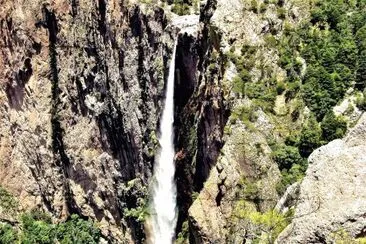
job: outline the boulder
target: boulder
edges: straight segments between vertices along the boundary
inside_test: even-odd
[[[360,119],[357,124],[347,135],[344,139],[335,140],[326,145],[321,147],[313,152],[309,158],[309,166],[305,177],[300,186],[300,193],[293,221],[280,235],[277,240],[277,243],[326,243],[333,242],[334,237],[337,233],[344,232],[355,238],[366,236],[366,145],[365,141],[366,137],[366,113]]]

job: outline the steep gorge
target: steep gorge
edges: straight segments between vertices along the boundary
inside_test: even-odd
[[[301,184],[308,162],[299,152],[302,134],[311,138],[304,142],[308,153],[329,141],[313,142],[317,138],[322,137],[324,121],[316,121],[314,107],[306,103],[303,93],[309,63],[301,52],[310,41],[300,39],[306,34],[296,31],[304,21],[312,24],[310,33],[329,33],[327,24],[311,23],[312,8],[319,6],[310,1],[280,0],[263,1],[235,0],[175,1],[98,0],[12,1],[0,0],[0,228],[4,222],[21,229],[23,214],[35,209],[52,217],[53,223],[69,221],[75,213],[85,220],[92,220],[101,231],[101,242],[120,243],[144,243],[148,235],[145,225],[151,211],[148,207],[156,154],[159,150],[159,129],[175,38],[178,36],[175,60],[174,111],[175,156],[178,216],[176,231],[176,243],[242,243],[256,241],[273,243],[284,227],[308,224],[292,218],[292,210],[297,209],[295,214],[302,215],[296,204],[308,204],[305,200],[297,201],[299,188],[319,196]],[[362,104],[365,94],[351,87],[339,97],[337,106],[332,109],[337,116],[346,118],[347,122],[334,120],[338,127],[334,132],[344,135],[346,130],[356,124],[363,113]],[[346,214],[341,224],[330,228],[325,220],[322,233],[307,233],[295,228],[302,238],[334,241],[329,230],[336,232],[338,227],[350,226]],[[354,215],[361,216],[356,229],[347,230],[354,237],[364,237],[362,212]],[[10,211],[4,211],[3,192],[17,200]],[[332,73],[332,88],[341,93],[335,84],[345,77]],[[308,170],[304,182],[313,185],[312,171]],[[332,164],[327,161],[322,172],[331,172]],[[339,52],[347,55],[353,45],[342,45],[351,48]],[[336,187],[337,183],[323,182],[325,186]],[[280,236],[279,243],[289,231],[289,227]],[[318,106],[336,103],[328,100]],[[284,169],[282,163],[291,165]],[[342,70],[337,63],[335,70]],[[362,138],[356,142],[362,145]],[[359,179],[364,176],[360,170]]]
[[[173,39],[176,29],[170,27],[162,8],[143,9],[147,7],[116,1],[99,0],[97,4],[81,1],[45,3],[41,1],[15,3],[2,2],[1,21],[1,70],[1,156],[2,167],[0,184],[18,199],[20,212],[36,208],[44,209],[56,219],[64,219],[74,213],[99,222],[105,238],[118,241],[133,239],[140,243],[144,238],[143,224],[128,212],[147,203],[147,184],[151,178],[154,156],[157,146],[155,139],[161,112],[161,107]],[[187,217],[192,191],[201,189],[222,145],[221,138],[225,117],[222,93],[218,84],[220,73],[205,73],[210,61],[199,57],[209,57],[213,47],[208,28],[209,13],[203,12],[201,16],[200,38],[182,33],[179,37],[177,52],[177,67],[179,76],[176,87],[176,148],[180,153],[177,162],[177,177],[179,186],[178,200],[180,212],[180,226]],[[186,189],[186,182],[192,180],[192,188]],[[193,168],[189,165],[194,157],[197,163]]]

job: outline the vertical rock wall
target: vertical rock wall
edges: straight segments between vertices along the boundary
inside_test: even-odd
[[[157,143],[156,138],[164,92],[164,82],[168,74],[168,67],[175,29],[169,27],[169,22],[162,8],[151,8],[121,0],[100,0],[93,2],[81,0],[63,1],[0,1],[0,109],[0,185],[10,191],[20,202],[19,212],[41,207],[50,213],[56,221],[65,219],[73,213],[88,217],[99,223],[103,234],[109,240],[118,242],[143,241],[145,235],[142,224],[135,218],[127,216],[125,210],[136,208],[142,198],[147,202],[148,186],[151,175]],[[223,146],[222,136],[228,115],[227,106],[224,100],[221,79],[226,65],[218,44],[220,37],[209,23],[217,1],[211,0],[202,5],[198,35],[184,34],[179,35],[177,55],[177,74],[175,95],[176,111],[175,119],[178,197],[179,213],[178,232],[188,215],[188,209],[192,203],[192,192],[200,191]]]
[[[104,234],[118,241],[131,238],[125,232],[126,227],[131,227],[131,234],[136,241],[143,238],[142,225],[133,219],[125,217],[123,210],[135,207],[140,194],[142,198],[146,192],[144,188],[150,176],[156,146],[153,142],[159,116],[172,40],[165,30],[167,21],[163,10],[158,8],[150,9],[147,13],[142,11],[139,6],[129,4],[125,1],[74,1],[40,1],[2,1],[0,13],[0,123],[0,183],[20,200],[20,210],[43,208],[60,220],[72,213],[90,217],[99,222]],[[136,177],[139,181],[133,194],[124,187]]]

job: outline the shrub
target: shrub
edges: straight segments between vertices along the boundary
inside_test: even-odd
[[[342,138],[346,132],[347,128],[347,122],[341,117],[336,117],[333,112],[334,111],[330,111],[324,118],[321,123],[322,134],[323,138],[327,141],[331,141],[335,139]]]
[[[283,19],[287,18],[286,17],[286,11],[283,7],[279,7],[277,10],[277,14],[278,18]]]
[[[0,222],[0,243],[3,244],[9,244],[16,243],[17,237],[17,233],[14,229],[13,227],[8,224],[1,224]]]
[[[284,82],[281,81],[277,83],[276,90],[278,95],[280,95],[286,90],[286,86]]]
[[[305,174],[305,173],[307,166],[308,165],[304,165],[294,164],[289,170],[285,169],[281,171],[281,175],[282,175],[281,181],[277,184],[276,188],[277,192],[281,195],[286,191],[287,187],[298,181],[302,180]]]
[[[322,137],[322,131],[319,125],[314,116],[310,116],[309,120],[308,120],[306,125],[303,128],[300,134],[299,141],[298,145],[300,154],[303,157],[308,157],[316,148],[320,147],[323,143],[321,139]]]
[[[267,7],[266,3],[262,2],[264,3],[261,3],[259,9],[260,13],[264,13],[267,9]]]
[[[303,165],[305,164],[305,161],[301,156],[297,147],[283,145],[273,152],[272,155],[273,159],[275,160],[278,165],[280,170],[285,169],[290,169],[294,164]]]
[[[274,243],[274,241],[277,237],[290,222],[291,218],[291,211],[286,215],[278,213],[276,210],[270,210],[263,213],[259,212],[255,210],[251,207],[244,201],[238,201],[235,207],[234,212],[234,218],[241,219],[246,221],[248,226],[246,227],[251,229],[254,235],[255,243],[259,242],[260,243]]]
[[[66,244],[77,243],[99,243],[100,235],[100,231],[95,227],[93,223],[82,219],[76,215],[72,215],[69,220],[65,222],[57,224],[52,224],[50,216],[40,211],[31,211],[30,213],[26,213],[21,216],[21,227],[20,243],[62,243]]]
[[[0,208],[1,208],[7,211],[13,211],[16,207],[17,209],[18,203],[15,198],[14,198],[12,194],[11,194],[5,189],[0,186]]]
[[[89,243],[87,244],[99,243],[100,235],[100,230],[96,228],[92,222],[81,219],[79,216],[74,214],[70,218],[67,222],[61,223],[56,226],[56,238],[59,243]]]
[[[190,14],[190,10],[189,5],[183,2],[183,0],[175,0],[174,3],[173,7],[172,8],[172,12],[176,13],[178,15],[186,15]]]
[[[22,243],[53,243],[55,239],[55,233],[54,226],[42,220],[39,220],[34,217],[31,213],[27,213],[22,215],[21,218],[22,227],[21,240]]]
[[[363,93],[365,94],[361,97],[358,97],[356,101],[356,106],[360,109],[366,111],[366,92]]]
[[[258,13],[258,4],[256,0],[252,0],[251,3],[250,10],[254,12],[254,13]]]

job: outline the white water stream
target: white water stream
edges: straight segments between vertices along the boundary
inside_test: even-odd
[[[159,140],[161,148],[155,162],[154,175],[155,181],[152,190],[152,241],[156,244],[171,244],[174,237],[177,218],[176,207],[176,187],[174,177],[175,172],[174,157],[175,154],[173,141],[174,137],[173,129],[174,115],[174,86],[175,64],[176,47],[177,43],[175,43],[170,65],[168,81],[166,91],[165,103],[160,126],[160,136]]]

